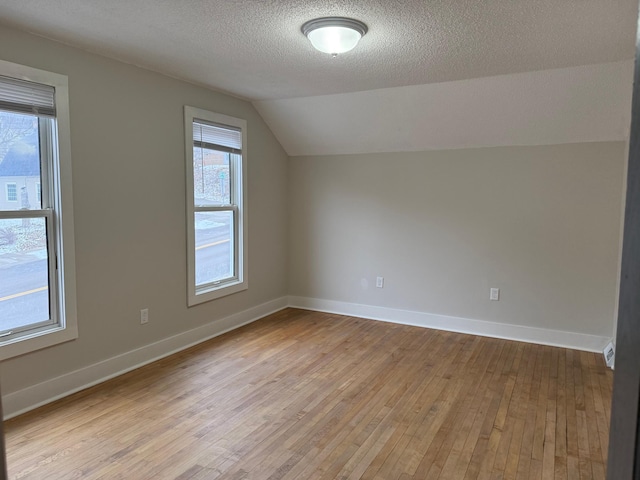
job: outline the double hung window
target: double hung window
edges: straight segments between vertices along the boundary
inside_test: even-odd
[[[69,147],[67,77],[6,62],[0,62],[0,183],[6,185],[6,202],[0,202],[0,358],[5,358],[75,338],[77,334],[75,311],[75,283]]]
[[[188,304],[193,305],[243,290],[247,288],[246,238],[246,121],[191,107],[185,107],[186,162],[187,180]]]

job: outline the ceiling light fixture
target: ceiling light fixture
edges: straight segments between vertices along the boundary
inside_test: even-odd
[[[334,57],[341,53],[349,51],[355,47],[362,36],[366,34],[368,30],[367,26],[363,22],[353,19],[341,17],[325,17],[308,21],[302,25],[301,29],[303,34],[308,37],[314,47],[321,52],[332,54]]]

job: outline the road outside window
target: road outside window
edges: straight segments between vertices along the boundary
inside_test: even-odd
[[[42,181],[40,137],[40,122],[37,116],[0,112],[0,183],[6,183],[9,194],[5,202],[0,202],[0,210],[12,212],[18,216],[0,219],[0,334],[51,322],[49,294],[49,257],[47,237],[47,215],[44,211],[40,217],[31,215],[42,210],[37,190]],[[30,212],[29,216],[20,217],[20,212]]]

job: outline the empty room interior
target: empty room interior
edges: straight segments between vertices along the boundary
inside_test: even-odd
[[[606,479],[614,366],[609,355],[616,338],[638,9],[637,0],[455,1],[202,1],[186,2],[63,0],[0,0],[0,374],[8,478],[39,479],[554,479]]]

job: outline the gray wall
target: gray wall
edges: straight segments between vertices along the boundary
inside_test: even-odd
[[[508,147],[413,153],[291,158],[287,156],[252,106],[247,102],[27,34],[0,28],[0,59],[69,75],[74,187],[79,340],[2,362],[2,388],[5,395],[288,294],[598,335],[611,337],[614,320],[625,144],[618,142],[535,147]],[[185,187],[183,108],[185,104],[247,119],[249,136],[249,291],[186,309]],[[139,326],[139,308],[150,308],[150,324]],[[501,287],[501,302],[488,302],[491,286]],[[385,289],[375,289],[375,275],[385,276]]]
[[[614,324],[625,143],[619,142],[529,147],[507,147],[429,152],[291,158],[290,163],[290,264],[289,291],[291,295],[363,304],[611,337]],[[500,302],[489,302],[490,286],[502,289]],[[375,276],[385,276],[385,288],[375,289]]]
[[[0,27],[0,59],[68,75],[69,81],[72,147],[79,338],[75,341],[6,361],[2,365],[2,390],[5,395],[25,387],[190,329],[287,294],[287,241],[286,234],[287,156],[253,107],[247,102],[43,39]],[[185,178],[183,109],[186,104],[248,120],[249,290],[192,308],[186,308]],[[139,309],[150,308],[150,323],[144,327],[139,324]]]

